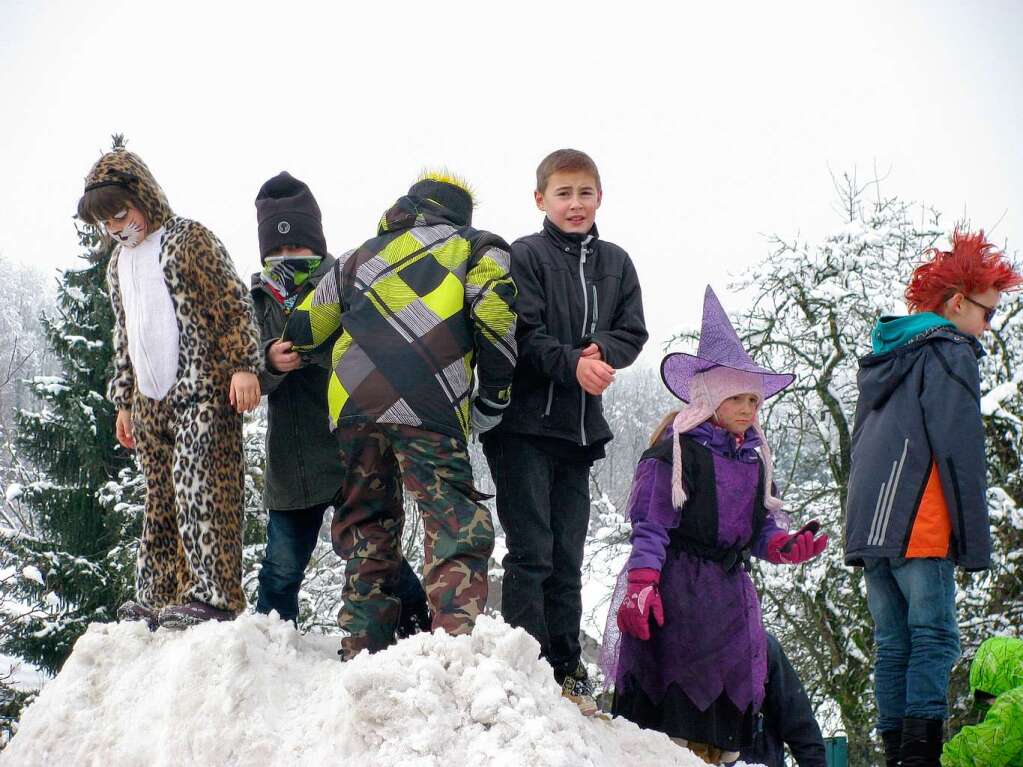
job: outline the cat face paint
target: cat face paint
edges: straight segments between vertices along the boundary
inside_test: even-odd
[[[134,248],[145,239],[147,232],[147,227],[144,214],[132,205],[128,205],[125,209],[117,213],[112,217],[100,222],[109,236],[117,243],[128,248]]]

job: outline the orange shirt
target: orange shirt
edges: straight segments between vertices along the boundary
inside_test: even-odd
[[[943,558],[948,557],[951,537],[951,524],[949,511],[940,480],[937,464],[933,462],[926,486],[916,513],[905,554],[905,558],[919,558],[934,557]]]

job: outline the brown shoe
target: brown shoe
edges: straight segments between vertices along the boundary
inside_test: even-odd
[[[711,765],[730,764],[738,759],[739,753],[731,751],[725,751],[720,748],[710,744],[699,742],[689,741],[684,747],[688,749],[706,763]]]
[[[228,621],[233,620],[235,616],[233,613],[215,608],[205,603],[194,601],[183,605],[179,605],[163,608],[159,613],[159,627],[174,630],[183,630],[212,620],[217,621]]]
[[[583,715],[589,717],[595,716],[598,712],[598,707],[594,695],[592,684],[589,679],[585,667],[580,663],[574,672],[563,675],[556,673],[555,677],[561,687],[562,696],[573,702],[580,710]]]

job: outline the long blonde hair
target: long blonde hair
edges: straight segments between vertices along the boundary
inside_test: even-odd
[[[674,421],[680,410],[673,410],[668,413],[658,424],[655,428],[649,443],[648,447],[653,447],[663,438],[664,434],[668,427]]]

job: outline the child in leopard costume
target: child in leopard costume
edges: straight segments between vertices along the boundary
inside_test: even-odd
[[[116,244],[106,273],[114,315],[114,373],[107,396],[117,408],[117,438],[126,449],[137,449],[147,483],[144,520],[137,565],[137,599],[120,606],[119,620],[146,620],[151,627],[181,628],[210,619],[229,620],[246,607],[241,585],[243,484],[242,413],[258,406],[260,394],[257,376],[262,360],[251,300],[223,244],[202,224],[176,216],[146,165],[133,153],[120,149],[104,154],[88,174],[77,214],[83,221],[100,227]]]

